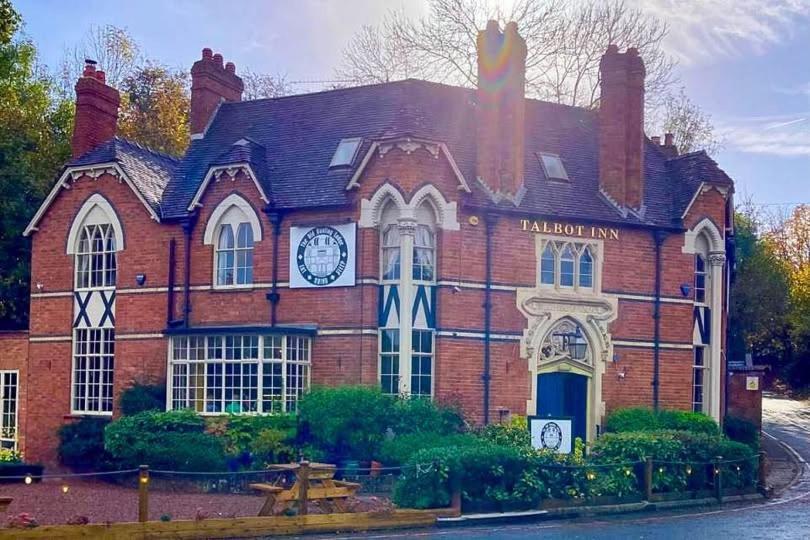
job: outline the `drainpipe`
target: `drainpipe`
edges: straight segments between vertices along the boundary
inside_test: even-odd
[[[490,214],[485,214],[485,264],[486,270],[485,285],[484,316],[484,370],[482,375],[483,389],[483,394],[484,424],[489,425],[490,407],[491,353],[490,349],[491,341],[491,303],[492,281],[492,237],[497,220],[497,216]]]
[[[666,231],[660,230],[655,230],[653,234],[655,245],[655,282],[653,318],[654,320],[654,336],[653,340],[654,348],[652,390],[653,388],[653,410],[659,411],[660,364],[660,330],[661,308],[661,284],[662,264],[661,247],[667,235]]]
[[[184,236],[184,293],[183,326],[187,329],[189,325],[191,308],[190,295],[190,281],[191,249],[191,240],[192,234],[197,218],[196,213],[190,215],[182,224]]]
[[[283,214],[279,211],[270,211],[266,209],[265,212],[273,228],[273,256],[272,279],[271,290],[266,296],[271,305],[270,321],[272,326],[276,326],[277,320],[277,308],[280,298],[280,294],[278,291],[278,276],[279,254],[279,244],[281,232],[281,223],[283,219]]]
[[[167,329],[171,324],[174,319],[175,301],[174,297],[175,277],[176,251],[176,240],[172,238],[169,244],[168,270],[167,313]]]

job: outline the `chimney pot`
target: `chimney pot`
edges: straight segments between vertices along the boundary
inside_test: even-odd
[[[211,60],[213,55],[213,53],[212,49],[208,48],[203,48],[202,51],[202,59],[205,60]]]
[[[659,136],[653,136],[652,135],[651,140],[656,146],[660,146],[661,141],[661,137]]]
[[[218,65],[216,66],[222,67],[223,65],[223,56],[219,53],[217,53],[213,55],[213,61]]]
[[[230,73],[235,74],[236,68],[234,63],[233,62],[229,62],[225,64],[225,70]]]
[[[214,54],[210,48],[204,48],[202,54],[202,59],[195,62],[191,69],[191,104],[189,117],[191,134],[202,134],[221,101],[233,102],[240,101],[244,87],[242,80],[235,73],[236,69],[232,61],[223,66],[223,56],[218,53]]]
[[[618,46],[615,44],[610,44],[607,49],[606,54],[618,54]]]
[[[78,80],[75,86],[76,96],[76,108],[74,118],[74,125],[71,143],[73,157],[78,157],[106,142],[116,136],[120,96],[117,90],[106,85],[105,71],[96,70],[96,61],[86,59],[82,76]]]
[[[665,139],[664,145],[667,146],[674,146],[674,134],[672,133],[667,133],[666,132],[664,141]]]
[[[96,79],[100,82],[104,84],[106,84],[106,74],[104,71],[98,70],[100,71],[96,71],[95,76]]]

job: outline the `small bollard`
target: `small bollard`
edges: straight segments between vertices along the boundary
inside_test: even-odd
[[[718,501],[718,502],[722,502],[722,471],[721,466],[722,460],[722,456],[717,456],[713,464],[713,471],[714,481],[715,495]]]
[[[653,461],[652,457],[645,457],[644,478],[644,488],[645,500],[649,502],[652,498],[652,489],[653,483],[652,479],[653,475]]]
[[[298,488],[298,515],[307,515],[308,511],[308,494],[310,470],[310,462],[306,460],[302,460],[299,465],[299,469],[297,477]]]
[[[148,502],[149,494],[148,490],[149,482],[149,469],[148,465],[140,465],[139,470],[138,491],[139,495],[138,504],[138,516],[139,522],[144,522],[148,521]]]

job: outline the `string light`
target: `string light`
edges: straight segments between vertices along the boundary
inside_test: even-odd
[[[67,494],[69,490],[69,486],[66,484],[62,486],[62,492],[66,494]]]
[[[32,475],[26,475],[24,480],[25,484],[29,485],[32,484],[33,480],[34,479],[30,476]]]
[[[625,468],[625,470],[624,471],[626,476],[630,476],[631,474],[631,470],[629,468]]]
[[[686,473],[687,475],[691,475],[692,473],[692,469],[691,465],[687,465],[686,468]]]
[[[714,474],[717,475],[721,474],[720,473],[720,469],[719,468],[715,468],[714,470]]]
[[[596,476],[595,472],[591,471],[588,471],[586,475],[587,479],[590,481],[594,480]]]
[[[146,484],[149,482],[149,478],[145,476],[141,476],[143,477],[140,477],[140,482],[144,484]]]
[[[664,469],[663,467],[659,467],[659,473],[663,474],[664,473]]]

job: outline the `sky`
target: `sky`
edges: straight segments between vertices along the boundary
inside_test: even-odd
[[[690,98],[709,114],[724,145],[714,158],[736,182],[737,201],[747,197],[769,210],[782,210],[798,203],[810,203],[810,0],[625,0],[668,23],[669,29],[663,48],[678,61],[676,73]],[[172,67],[188,69],[206,46],[238,65],[260,73],[280,74],[293,81],[334,79],[333,68],[340,63],[342,49],[363,24],[378,24],[389,8],[402,9],[415,17],[428,13],[427,0],[235,0],[142,0],[127,2],[95,0],[12,0],[25,21],[25,33],[37,44],[43,64],[58,66],[66,48],[77,44],[93,25],[111,24],[128,29],[149,57]]]

